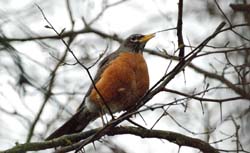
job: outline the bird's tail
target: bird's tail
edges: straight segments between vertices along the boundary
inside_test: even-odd
[[[86,107],[84,107],[75,114],[65,123],[59,128],[55,131],[49,136],[44,140],[49,140],[60,137],[60,136],[68,134],[76,133],[82,131],[89,123],[90,122],[94,120],[98,117],[98,113],[94,113],[89,111]]]

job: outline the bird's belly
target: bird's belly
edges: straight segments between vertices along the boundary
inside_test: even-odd
[[[96,111],[100,111],[100,108],[106,111],[108,106],[112,112],[116,112],[126,110],[135,105],[141,97],[145,94],[149,87],[149,78],[148,73],[147,66],[142,54],[136,53],[124,52],[126,53],[121,53],[118,57],[111,62],[101,75],[100,79],[97,81],[96,85],[98,92],[93,88],[88,99],[90,105],[95,106],[90,110]]]

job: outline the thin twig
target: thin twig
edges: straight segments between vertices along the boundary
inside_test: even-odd
[[[93,77],[92,77],[88,68],[89,67],[87,67],[79,61],[79,60],[69,46],[65,41],[63,41],[65,40],[60,38],[61,34],[58,32],[47,18],[44,13],[42,9],[37,5],[38,8],[41,12],[43,16],[43,17],[45,20],[49,25],[46,27],[52,29],[59,37],[60,39],[67,48],[67,49],[72,55],[77,62],[87,73],[89,77],[94,88],[102,100],[102,101],[107,109],[112,118],[113,120],[114,118],[114,117],[111,110],[110,109],[106,102],[104,98],[99,91],[95,85],[95,83]]]
[[[179,50],[180,48],[179,53],[179,58],[183,59],[182,58],[184,57],[185,53],[185,45],[183,40],[182,29],[183,25],[182,27],[183,23],[182,19],[183,13],[183,0],[179,0],[178,7],[178,14],[177,25],[177,29],[178,45]]]

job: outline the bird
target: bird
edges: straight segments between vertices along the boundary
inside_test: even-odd
[[[148,71],[147,64],[143,56],[144,47],[149,40],[155,36],[155,33],[145,35],[141,34],[132,34],[122,42],[118,49],[110,54],[103,58],[100,63],[92,84],[89,88],[85,96],[83,101],[78,108],[76,112],[72,117],[45,139],[46,140],[50,140],[61,136],[75,133],[80,132],[91,122],[103,115],[107,113],[114,113],[122,111],[126,111],[135,106],[140,99],[145,95],[149,88],[149,76]]]

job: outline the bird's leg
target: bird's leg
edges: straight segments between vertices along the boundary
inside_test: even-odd
[[[107,122],[107,118],[105,114],[103,109],[102,108],[99,112],[100,117],[102,121],[103,127],[106,125],[105,120],[106,120]],[[104,118],[105,116],[105,119]]]

